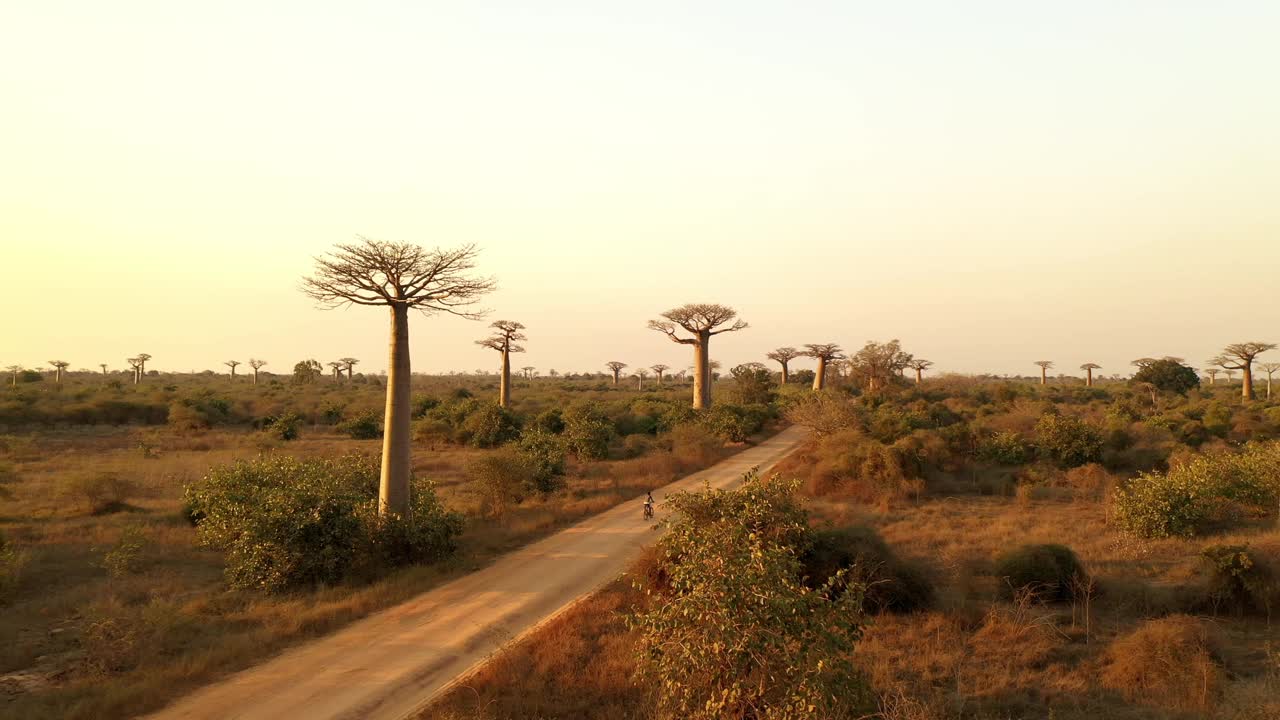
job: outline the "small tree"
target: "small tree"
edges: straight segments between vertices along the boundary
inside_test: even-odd
[[[104,376],[108,375],[108,369],[107,371],[108,366],[106,363],[102,363],[101,362],[100,367]]]
[[[664,364],[656,364],[650,367],[655,373],[657,384],[660,388],[662,384],[666,370],[670,367]]]
[[[347,376],[348,381],[353,379],[353,367],[360,362],[359,359],[350,357],[345,357],[338,360],[343,363]]]
[[[1054,365],[1053,361],[1040,360],[1033,363],[1041,368],[1041,385],[1047,385],[1047,370],[1053,367]]]
[[[638,368],[634,373],[634,374],[638,381],[637,388],[639,391],[643,391],[644,380],[647,374],[647,370],[644,368]]]
[[[252,379],[252,383],[255,387],[258,383],[260,369],[268,364],[267,361],[251,358],[248,362],[253,372]]]
[[[499,406],[506,408],[510,406],[510,383],[511,377],[510,354],[525,352],[525,348],[517,343],[528,338],[521,332],[525,327],[521,323],[513,321],[499,320],[489,326],[495,330],[490,337],[482,340],[474,341],[479,345],[499,352],[501,356],[499,393]],[[529,370],[525,368],[526,378]]]
[[[735,332],[749,327],[748,323],[737,318],[736,310],[726,305],[694,303],[677,307],[662,314],[663,320],[650,320],[648,328],[664,333],[674,343],[693,346],[695,371],[692,406],[696,409],[709,408],[712,403],[711,387],[712,383],[712,370],[709,352],[710,337],[728,332]],[[681,337],[677,335],[677,327],[689,333],[692,337]]]
[[[1221,367],[1229,373],[1234,370],[1240,370],[1242,374],[1242,400],[1249,401],[1255,399],[1252,375],[1252,366],[1257,355],[1277,347],[1276,343],[1256,342],[1237,343],[1226,346],[1221,354],[1213,358],[1210,362]]]
[[[1101,368],[1100,365],[1093,363],[1085,363],[1079,367],[1087,372],[1086,386],[1093,387],[1093,370]]]
[[[55,384],[61,384],[64,370],[68,367],[70,363],[66,361],[56,360],[54,361],[49,361],[49,364],[55,368]]]
[[[126,362],[130,365],[133,372],[133,383],[137,384],[141,381],[143,362],[140,358],[135,357],[133,358],[127,358]]]
[[[1195,370],[1171,358],[1167,358],[1159,360],[1155,360],[1141,368],[1134,376],[1131,382],[1138,385],[1148,384],[1161,391],[1168,392],[1173,392],[1184,395],[1191,390],[1200,386],[1200,379]]]
[[[806,350],[801,354],[805,356],[815,358],[818,362],[813,384],[813,390],[819,391],[825,388],[828,364],[843,357],[843,352],[838,344],[805,344]]]
[[[612,373],[613,385],[618,385],[621,371],[628,366],[627,364],[619,361],[611,361],[605,364]]]
[[[529,380],[533,379],[536,375],[536,370],[535,366],[525,366],[521,368],[522,372],[524,378]]]
[[[1272,377],[1275,372],[1280,370],[1280,362],[1266,362],[1260,363],[1260,367],[1265,371],[1267,376],[1266,387],[1266,398],[1271,400],[1272,394]]]
[[[787,346],[778,348],[766,354],[766,358],[778,362],[781,366],[781,384],[786,385],[789,381],[790,377],[789,372],[789,362],[793,359],[802,355],[801,351],[793,347]]]
[[[145,368],[146,362],[153,358],[151,355],[146,353],[139,353],[136,357],[139,362],[138,373],[139,379],[145,376],[146,370]]]
[[[1221,372],[1221,370],[1217,368],[1207,368],[1202,372],[1209,377],[1210,383],[1209,381],[1210,386],[1214,386],[1216,383],[1216,378]]]
[[[379,513],[408,517],[410,502],[411,371],[408,323],[410,309],[429,315],[442,312],[477,320],[483,314],[472,309],[479,299],[496,287],[492,279],[473,276],[477,251],[472,245],[453,250],[427,250],[414,244],[384,242],[358,237],[356,243],[340,245],[329,257],[317,258],[315,274],[303,280],[303,292],[327,308],[355,305],[388,307],[391,323],[382,469],[380,474]]]
[[[16,388],[19,375],[23,372],[23,367],[20,365],[11,365],[6,368],[7,372],[11,374],[11,386]]]
[[[230,379],[234,381],[236,374],[236,367],[242,363],[239,361],[234,360],[230,360],[223,363],[230,368]]]
[[[849,359],[849,371],[865,381],[869,390],[873,391],[880,387],[886,387],[892,379],[899,376],[913,359],[912,355],[903,351],[898,340],[895,339],[885,343],[870,341]]]
[[[293,378],[294,382],[302,384],[310,384],[320,378],[323,372],[323,368],[319,362],[313,359],[309,359],[297,362],[293,369]]]
[[[331,361],[325,364],[330,368],[330,373],[335,380],[341,380],[343,371],[344,365],[341,361]]]
[[[923,371],[927,370],[933,365],[932,361],[917,358],[910,361],[906,366],[915,370],[916,374],[916,384],[920,384],[922,381],[922,375]]]

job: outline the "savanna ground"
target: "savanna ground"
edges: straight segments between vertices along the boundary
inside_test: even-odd
[[[1237,453],[1247,442],[1269,442],[1280,434],[1280,406],[1264,400],[1242,405],[1238,385],[1160,394],[1114,382],[1095,388],[944,379],[873,394],[847,387],[832,394],[826,407],[792,414],[823,432],[779,467],[779,475],[799,478],[811,524],[817,529],[871,529],[886,542],[891,555],[932,586],[932,598],[908,597],[910,607],[870,613],[852,657],[874,696],[862,715],[893,720],[1088,718],[1261,720],[1280,717],[1280,631],[1270,619],[1280,597],[1280,533],[1274,508],[1228,504],[1192,534],[1147,538],[1116,518],[1116,497],[1143,472],[1162,473],[1200,457]],[[654,686],[637,682],[639,631],[628,629],[627,618],[651,607],[655,559],[649,556],[628,574],[481,669],[422,716],[452,720],[656,718]],[[1000,561],[1010,550],[1032,544],[1060,544],[1073,550],[1086,572],[1060,600],[1015,591]],[[1252,603],[1235,604],[1217,592],[1222,577],[1201,555],[1210,546],[1244,546],[1255,569]],[[1060,417],[1080,420],[1079,433],[1065,432]],[[1266,481],[1276,483],[1280,467],[1263,468]]]
[[[0,389],[0,534],[6,549],[0,601],[0,715],[27,719],[128,717],[157,707],[187,690],[481,566],[500,554],[732,454],[726,434],[762,436],[776,426],[764,415],[752,415],[753,427],[734,420],[718,434],[688,412],[689,385],[681,382],[637,392],[633,380],[617,387],[599,379],[517,379],[511,412],[497,411],[495,377],[415,377],[414,475],[432,480],[446,507],[465,515],[455,554],[437,564],[412,566],[325,586],[270,593],[228,589],[221,552],[201,546],[184,507],[183,490],[218,466],[263,456],[330,458],[356,452],[376,456],[384,389],[378,378],[265,377],[256,388],[245,377],[170,375],[146,377],[140,386],[100,376],[72,373],[60,390],[46,379]],[[551,492],[521,492],[478,475],[475,460],[507,451],[532,427],[563,433],[562,414],[586,407],[601,422],[598,448],[567,453],[563,474]]]

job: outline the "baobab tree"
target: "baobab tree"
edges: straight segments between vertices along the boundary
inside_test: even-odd
[[[931,368],[934,362],[924,359],[919,359],[918,358],[910,361],[906,366],[915,370],[916,374],[916,384],[920,384],[922,381],[922,372]]]
[[[336,381],[340,381],[342,377],[344,365],[341,361],[331,361],[326,363],[330,370],[332,376]]]
[[[1207,368],[1203,371],[1209,378],[1210,382],[1210,386],[1214,386],[1216,383],[1216,379],[1217,375],[1222,371],[1217,368]]]
[[[59,360],[49,361],[49,364],[55,368],[55,383],[60,385],[62,381],[63,371],[69,366],[70,362]]]
[[[524,366],[521,370],[525,379],[533,379],[536,374],[536,370],[535,366]]]
[[[253,371],[252,380],[253,387],[258,384],[260,369],[268,364],[267,361],[251,358],[248,362]]]
[[[1156,362],[1156,358],[1144,357],[1133,360],[1130,364],[1140,369],[1144,368]]]
[[[348,357],[338,359],[343,363],[347,376],[348,381],[353,380],[353,366],[359,363],[359,359]]]
[[[675,343],[692,346],[694,350],[694,368],[693,407],[697,409],[709,408],[711,404],[712,367],[709,352],[710,339],[716,335],[748,328],[748,323],[738,318],[735,309],[724,305],[695,303],[683,305],[661,314],[662,320],[650,320],[648,328],[661,332]],[[692,337],[680,337],[677,333],[677,328],[685,329]]]
[[[802,355],[801,351],[793,347],[788,346],[778,348],[766,354],[766,358],[778,362],[781,366],[781,384],[786,385],[789,380],[789,362],[793,359]]]
[[[234,381],[236,374],[236,367],[242,363],[239,361],[234,360],[230,360],[222,363],[230,368],[230,379]]]
[[[620,374],[621,371],[628,366],[627,364],[619,361],[611,361],[604,364],[609,368],[612,373],[613,383],[615,386],[619,384]]]
[[[100,367],[104,376],[108,376],[108,369],[107,371],[108,366],[106,363],[102,363],[101,362]]]
[[[1251,402],[1255,397],[1252,378],[1252,365],[1257,355],[1277,347],[1275,343],[1258,342],[1233,343],[1225,347],[1221,354],[1212,359],[1211,363],[1219,366],[1229,373],[1239,369],[1242,373],[1242,400]]]
[[[1040,360],[1033,363],[1041,368],[1041,385],[1047,385],[1047,370],[1053,367],[1054,365],[1053,361]]]
[[[139,384],[141,377],[141,369],[144,365],[145,361],[144,361],[137,357],[127,358],[126,361],[131,367],[133,371],[133,384]]]
[[[1100,365],[1093,363],[1085,363],[1080,366],[1080,369],[1085,370],[1087,374],[1086,383],[1088,387],[1093,387],[1093,370],[1102,368]]]
[[[656,364],[650,367],[654,372],[656,377],[657,385],[661,387],[663,380],[665,371],[670,367],[664,364]]]
[[[1265,362],[1258,365],[1267,374],[1266,388],[1266,398],[1271,400],[1272,394],[1272,376],[1276,371],[1280,371],[1280,362]]]
[[[499,406],[506,408],[510,406],[510,393],[511,377],[510,354],[525,352],[525,348],[517,343],[528,339],[521,331],[526,328],[519,322],[503,320],[498,320],[489,325],[495,331],[490,337],[482,340],[475,341],[477,345],[498,351],[501,355],[501,365],[499,393]]]
[[[886,342],[869,341],[851,357],[846,365],[850,375],[856,375],[866,380],[868,389],[874,391],[883,384],[886,388],[895,375],[900,375],[913,359],[912,355],[903,351],[898,339]]]
[[[145,366],[146,362],[153,358],[152,356],[146,353],[141,353],[136,356],[139,362],[139,366],[138,370],[139,382],[145,375]]]
[[[473,275],[477,250],[470,245],[448,250],[429,250],[413,244],[378,241],[357,236],[357,242],[339,245],[328,257],[316,258],[315,274],[303,280],[303,292],[327,308],[355,305],[389,307],[390,318],[389,361],[379,494],[379,513],[408,517],[410,484],[411,370],[408,319],[410,309],[429,315],[443,312],[478,321],[484,313],[472,309],[482,296],[496,288],[495,280]]]
[[[637,377],[638,382],[637,389],[641,392],[643,389],[644,380],[647,374],[647,370],[644,368],[638,368],[634,373],[635,377]]]
[[[805,344],[805,351],[800,354],[807,357],[815,358],[817,362],[813,384],[813,390],[820,391],[825,388],[828,364],[843,358],[843,352],[838,344],[829,343],[827,344]]]
[[[23,371],[23,367],[19,365],[10,365],[5,370],[11,374],[11,386],[16,388],[19,374]]]

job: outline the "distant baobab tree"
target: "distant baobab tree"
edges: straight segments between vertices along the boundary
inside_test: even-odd
[[[643,390],[644,380],[647,374],[647,370],[644,368],[639,368],[633,373],[637,377],[638,383],[637,388],[640,392]]]
[[[230,379],[234,381],[236,374],[236,369],[238,365],[243,364],[239,361],[232,360],[222,363],[230,368]]]
[[[924,359],[919,359],[917,358],[910,361],[906,366],[915,370],[916,374],[916,383],[919,384],[922,382],[922,372],[931,368],[934,362]]]
[[[843,352],[839,344],[830,343],[826,344],[805,344],[805,350],[802,355],[816,359],[818,364],[814,374],[813,390],[818,391],[825,389],[828,364],[843,358]]]
[[[1232,384],[1234,377],[1235,371],[1228,369],[1223,371],[1228,385]]]
[[[105,363],[101,363],[100,366],[104,376],[108,375],[108,370],[107,372],[108,365]]]
[[[781,366],[781,384],[786,385],[789,380],[789,362],[793,359],[802,355],[801,351],[793,347],[788,346],[778,348],[766,354],[766,358],[778,362]]]
[[[605,364],[607,368],[611,371],[613,380],[613,385],[618,385],[620,378],[620,372],[629,365],[619,361],[610,361]]]
[[[475,341],[479,345],[499,352],[501,356],[500,371],[499,399],[498,404],[502,407],[506,408],[510,406],[511,369],[510,362],[510,353],[525,353],[525,348],[517,343],[528,338],[521,332],[526,327],[519,322],[504,320],[497,320],[489,326],[495,330],[489,338]],[[524,370],[527,377],[528,368]]]
[[[1210,386],[1214,386],[1216,383],[1216,379],[1217,375],[1222,371],[1217,368],[1207,368],[1203,371],[1209,378],[1210,382]]]
[[[478,320],[484,313],[469,309],[497,285],[492,279],[473,276],[477,252],[473,245],[449,250],[429,250],[412,244],[377,241],[358,236],[356,243],[339,245],[328,257],[316,258],[315,274],[303,280],[303,292],[328,308],[353,305],[389,307],[391,322],[382,462],[379,492],[379,513],[408,517],[410,502],[411,369],[408,318],[411,309],[428,315],[441,312]]]
[[[332,377],[336,380],[341,380],[343,372],[344,364],[340,361],[331,361],[326,363],[326,364],[330,369]]]
[[[1272,377],[1275,372],[1280,371],[1280,362],[1265,362],[1258,365],[1267,374],[1266,388],[1266,398],[1271,400],[1272,394]]]
[[[1086,385],[1090,387],[1093,387],[1093,370],[1102,368],[1100,365],[1093,363],[1085,363],[1080,366],[1081,369],[1086,371],[1087,375]]]
[[[712,379],[709,346],[711,337],[720,334],[742,330],[748,327],[748,323],[738,318],[735,310],[728,306],[716,304],[687,304],[662,313],[663,320],[650,320],[648,328],[661,332],[675,343],[694,346],[694,367],[693,408],[698,409],[711,407],[712,401],[711,391]],[[685,329],[692,337],[681,337],[677,335],[677,328]]]
[[[343,363],[343,364],[349,381],[353,379],[353,367],[360,362],[358,358],[345,357],[338,360]]]
[[[536,366],[524,366],[521,370],[525,379],[533,379],[536,374]]]
[[[251,358],[248,362],[253,372],[252,379],[252,383],[255,387],[258,383],[260,369],[268,364],[267,361],[258,359]]]
[[[669,366],[664,364],[655,364],[650,367],[654,372],[656,377],[657,385],[661,387],[665,373]]]
[[[1240,370],[1242,374],[1242,400],[1247,401],[1255,399],[1252,375],[1252,365],[1257,355],[1277,347],[1275,343],[1258,342],[1235,343],[1226,346],[1220,355],[1213,358],[1210,362],[1224,369],[1228,374],[1235,370]]]
[[[133,371],[133,383],[137,384],[140,382],[142,375],[141,369],[146,362],[137,357],[132,358],[127,358],[126,361],[131,367]]]
[[[64,371],[70,364],[69,362],[60,360],[53,360],[48,363],[55,368],[55,384],[61,384]]]
[[[23,371],[23,367],[19,365],[11,365],[6,367],[6,371],[11,374],[11,386],[16,388],[19,374]]]
[[[1047,370],[1053,367],[1054,365],[1053,361],[1040,360],[1033,363],[1041,368],[1041,385],[1047,385]]]
[[[146,362],[153,358],[152,356],[146,353],[141,353],[136,356],[139,363],[137,374],[139,383],[145,375],[145,368]]]
[[[1130,364],[1140,369],[1144,368],[1156,362],[1157,358],[1144,357],[1133,360]]]

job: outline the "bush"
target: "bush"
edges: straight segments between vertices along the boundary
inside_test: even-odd
[[[470,445],[481,448],[492,448],[517,438],[519,434],[519,425],[514,415],[508,410],[494,403],[486,403],[480,405],[476,410],[468,415],[461,425],[462,434]]]
[[[1036,426],[1037,446],[1042,455],[1064,468],[1071,468],[1101,460],[1104,441],[1102,435],[1097,429],[1077,418],[1056,413],[1047,413],[1041,417]]]
[[[1207,599],[1214,611],[1225,608],[1240,612],[1253,611],[1269,615],[1273,601],[1277,593],[1277,587],[1270,568],[1245,545],[1211,545],[1201,551],[1202,566],[1208,575]]]
[[[142,528],[136,525],[128,525],[122,532],[120,538],[112,548],[104,554],[103,566],[113,578],[123,577],[138,571],[141,565],[141,560],[140,556],[146,540]]]
[[[1221,452],[1195,456],[1173,467],[1166,473],[1142,473],[1115,493],[1115,517],[1120,526],[1140,536],[1155,538],[1178,536],[1187,537],[1202,533],[1214,525],[1232,522],[1244,509],[1267,513],[1275,508],[1280,492],[1280,445],[1274,443],[1266,446],[1251,446],[1239,454]]]
[[[354,439],[361,440],[377,439],[382,437],[383,432],[381,418],[377,412],[369,410],[361,413],[337,426],[339,430]]]
[[[565,423],[562,412],[559,408],[554,408],[541,413],[533,420],[531,429],[537,430],[554,435],[558,435],[565,430]]]
[[[1165,392],[1173,392],[1184,395],[1200,386],[1200,379],[1195,370],[1174,360],[1162,359],[1149,364],[1141,368],[1131,379],[1131,384],[1148,383]]]
[[[822,438],[817,449],[817,461],[813,467],[811,481],[806,489],[807,493],[818,496],[841,493],[851,494],[864,499],[873,499],[887,494],[898,495],[916,488],[905,469],[898,453],[875,440],[862,435],[859,431],[847,431]]]
[[[529,469],[531,489],[545,494],[560,489],[564,484],[563,477],[565,473],[566,451],[565,444],[559,437],[541,430],[533,430],[524,432],[520,440],[519,451]]]
[[[813,531],[810,546],[801,558],[806,586],[816,590],[823,587],[842,570],[847,571],[842,582],[853,581],[865,587],[864,610],[874,613],[887,612],[901,613],[925,609],[932,605],[934,598],[933,586],[917,568],[902,561],[893,553],[874,530],[864,527]]]
[[[991,433],[978,442],[977,455],[983,461],[999,465],[1015,466],[1025,464],[1033,458],[1032,448],[1024,441],[1018,433],[1009,431]]]
[[[1064,546],[1055,544],[1024,545],[1002,555],[996,561],[996,575],[1003,580],[1001,590],[1004,598],[1011,599],[1021,592],[1030,592],[1040,601],[1066,600],[1074,597],[1081,582],[1088,577],[1073,551]]]
[[[84,500],[92,514],[97,515],[119,512],[128,508],[127,501],[139,492],[136,483],[112,471],[98,471],[84,473],[74,476],[63,486],[63,493]]]
[[[1195,618],[1184,615],[1173,615],[1146,622],[1133,632],[1114,641],[1106,651],[1104,667],[1101,678],[1103,686],[1115,690],[1132,702],[1139,702],[1169,710],[1209,711],[1225,681],[1224,673],[1214,658],[1214,642],[1208,627]]]
[[[681,460],[698,466],[707,465],[715,461],[724,447],[724,441],[703,427],[691,424],[683,424],[675,427],[670,433],[670,440],[673,455]]]
[[[831,391],[810,393],[788,408],[784,416],[792,423],[809,428],[815,436],[822,437],[842,431],[861,427],[860,419],[854,406],[846,397],[840,396]]]
[[[564,430],[563,435],[568,449],[580,459],[587,460],[601,460],[607,458],[609,443],[614,433],[613,425],[601,411],[590,405],[575,405],[564,413]]]
[[[634,458],[642,456],[648,453],[652,448],[654,443],[652,437],[645,435],[628,435],[623,440],[623,453],[626,458]]]
[[[480,455],[468,463],[466,471],[468,477],[481,491],[481,513],[491,517],[499,517],[505,514],[510,505],[521,503],[533,482],[533,471],[523,455],[511,448],[504,448]]]
[[[296,440],[299,436],[299,429],[303,419],[294,412],[287,412],[273,418],[266,424],[265,429],[270,436],[285,441]]]
[[[703,425],[716,435],[728,442],[739,443],[746,442],[750,436],[763,428],[769,414],[765,406],[744,406],[719,404],[704,412],[700,419]]]
[[[27,554],[16,547],[0,532],[0,604],[10,601],[15,593],[20,582],[28,560]]]
[[[460,520],[440,507],[431,483],[416,482],[411,494],[412,518],[381,517],[378,513],[379,466],[376,459],[362,456],[310,459],[268,456],[214,468],[205,479],[188,487],[185,495],[190,514],[198,518],[197,531],[201,544],[225,551],[226,577],[231,587],[275,591],[321,583],[337,583],[349,576],[356,567],[371,567],[383,562],[431,561],[452,549],[452,538],[462,529]]]

